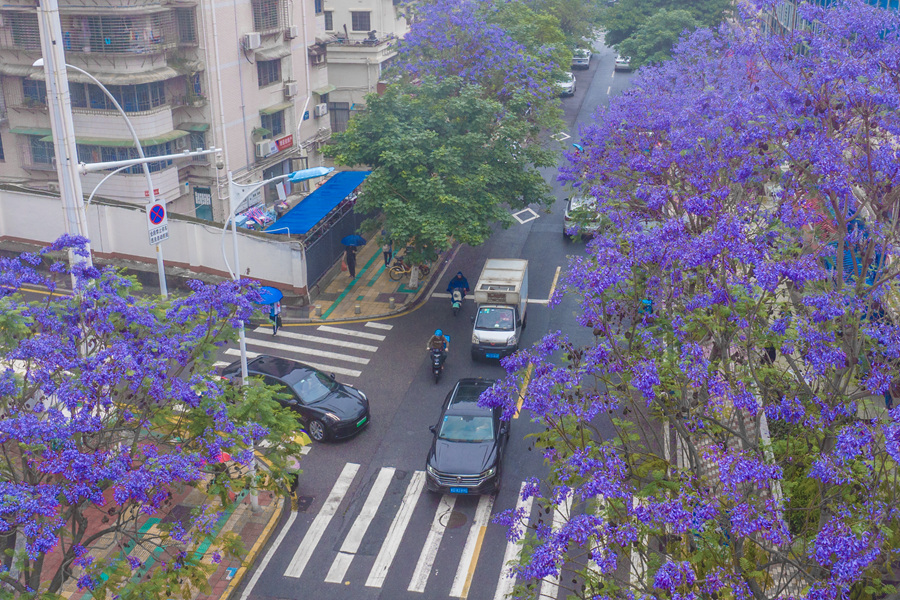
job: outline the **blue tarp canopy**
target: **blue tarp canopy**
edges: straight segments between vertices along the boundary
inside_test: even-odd
[[[264,230],[270,233],[306,234],[345,198],[353,192],[369,175],[371,171],[343,171],[335,174],[317,189],[305,198],[296,206]]]

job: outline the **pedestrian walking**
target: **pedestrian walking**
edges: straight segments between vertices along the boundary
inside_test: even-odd
[[[392,240],[386,240],[382,247],[384,263],[385,267],[388,267],[393,257]]]
[[[351,279],[355,279],[356,275],[356,248],[350,245],[346,250],[346,262]]]
[[[273,335],[276,335],[279,327],[282,325],[281,310],[281,303],[277,301],[271,305],[270,312],[270,319],[273,325]]]

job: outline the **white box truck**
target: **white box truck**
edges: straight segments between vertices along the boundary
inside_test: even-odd
[[[527,315],[528,281],[528,261],[521,259],[488,259],[485,264],[474,290],[474,298],[476,305],[476,314],[474,321],[471,352],[473,360],[485,359],[499,359],[510,355],[517,350],[522,331],[526,324]]]

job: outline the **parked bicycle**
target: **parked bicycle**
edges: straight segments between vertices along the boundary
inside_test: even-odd
[[[397,256],[389,270],[389,275],[392,280],[399,281],[405,276],[410,276],[412,271],[412,266],[406,263],[403,256]],[[418,266],[420,276],[424,277],[428,275],[431,269],[426,265],[423,264]]]

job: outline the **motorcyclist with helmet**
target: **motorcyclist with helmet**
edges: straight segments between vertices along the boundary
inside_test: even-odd
[[[434,351],[439,351],[441,355],[441,364],[445,360],[449,351],[449,340],[443,333],[441,329],[436,329],[434,334],[430,339],[426,348],[429,352]]]

